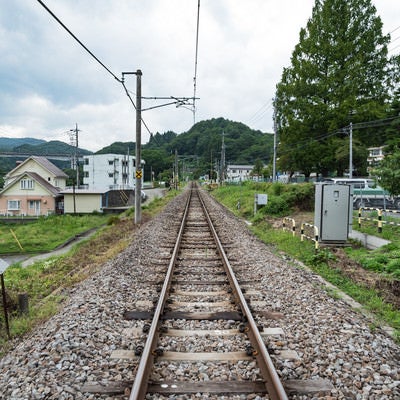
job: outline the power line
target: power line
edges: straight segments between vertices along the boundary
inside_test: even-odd
[[[59,18],[44,4],[42,0],[37,0],[45,9],[73,38],[81,47],[83,47],[86,52],[89,53],[92,58],[98,63],[116,80],[123,86],[124,90],[130,101],[136,111],[136,106],[127,89],[124,82],[124,78],[120,79],[97,57],[89,50],[87,46],[85,46]],[[152,133],[143,119],[142,117],[141,120],[150,136],[153,137]]]
[[[313,141],[320,142],[330,137],[346,132],[348,126],[343,128],[317,136],[298,141],[295,145],[287,147],[286,149],[280,152],[280,154],[285,154],[289,153],[294,150],[298,150],[308,146],[309,142]],[[392,123],[396,119],[400,119],[400,116],[397,116],[378,120],[363,122],[352,124],[353,131],[355,129],[365,129],[375,127],[379,127],[388,125]]]
[[[272,108],[273,104],[272,100],[269,101],[262,106],[249,118],[248,123],[248,124],[251,123],[259,121],[262,117],[263,118],[266,113]]]
[[[119,82],[121,83],[121,80],[103,63],[78,39],[66,26],[48,7],[44,4],[42,0],[37,0],[48,13],[66,30],[74,39],[80,46],[84,48],[84,50],[90,54],[92,58],[93,58],[112,76]]]
[[[98,63],[116,80],[122,85],[124,90],[130,101],[136,111],[136,106],[125,84],[124,79],[124,73],[122,73],[122,79],[118,78],[114,73],[89,50],[87,46],[85,46],[59,18],[46,6],[42,0],[37,0],[42,7],[54,18],[85,51]],[[195,113],[195,102],[196,98],[195,93],[196,89],[197,69],[198,40],[199,22],[200,0],[198,0],[197,32],[196,37],[196,47],[195,70],[194,86],[193,109],[193,113]],[[169,97],[175,101],[164,105],[177,104],[177,107],[185,105],[189,98],[179,98],[171,96]],[[145,122],[141,116],[141,122],[145,127],[151,138],[152,138],[159,144],[153,134],[150,130]],[[157,108],[162,106],[156,106],[147,109]]]
[[[195,102],[196,98],[197,80],[197,72],[198,54],[198,50],[199,30],[199,26],[200,6],[200,0],[198,0],[197,24],[196,29],[196,36],[195,57],[195,65],[193,83],[194,87],[193,98],[193,122],[195,125],[195,117],[196,109]]]

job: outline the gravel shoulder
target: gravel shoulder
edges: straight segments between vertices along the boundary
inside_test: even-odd
[[[173,236],[182,207],[182,195],[167,205],[163,212],[141,226],[129,247],[103,266],[101,270],[72,289],[60,312],[35,330],[23,340],[15,343],[12,349],[0,361],[0,398],[13,400],[34,399],[128,399],[128,395],[112,396],[88,394],[81,391],[83,385],[92,382],[104,382],[134,379],[137,361],[110,358],[113,350],[132,350],[146,338],[126,336],[126,329],[143,327],[143,321],[125,321],[122,316],[125,310],[131,310],[153,299],[155,290],[151,282],[158,276],[149,276],[160,259],[160,244]],[[212,204],[212,218],[218,223],[223,242],[229,245],[228,255],[240,279],[253,282],[252,289],[262,293],[264,308],[281,314],[282,318],[275,320],[259,319],[259,323],[266,327],[280,327],[285,332],[283,336],[267,338],[266,344],[283,379],[327,379],[335,386],[331,393],[313,397],[323,399],[400,399],[400,348],[381,328],[375,328],[372,320],[351,308],[346,302],[329,297],[318,276],[279,257],[250,233],[245,224],[209,197],[207,201]],[[295,351],[298,357],[294,359],[285,359],[279,356],[286,350]],[[303,400],[311,397],[290,397]]]

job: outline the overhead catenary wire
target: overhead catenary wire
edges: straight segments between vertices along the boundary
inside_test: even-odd
[[[312,142],[321,142],[326,139],[333,136],[340,134],[346,133],[349,127],[349,125],[340,129],[322,134],[318,136],[301,140],[296,142],[293,146],[288,146],[282,151],[280,151],[280,154],[283,155],[287,154],[295,150],[298,150],[306,147]],[[387,118],[376,120],[357,123],[352,124],[352,130],[361,129],[365,129],[374,127],[378,127],[390,125],[394,120],[399,119],[400,121],[400,116],[396,116]]]

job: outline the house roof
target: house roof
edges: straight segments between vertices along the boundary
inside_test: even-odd
[[[18,176],[18,178],[16,179],[10,184],[3,189],[0,193],[1,195],[5,192],[10,188],[16,184],[22,179],[27,176],[28,176],[43,187],[44,189],[48,191],[51,195],[56,196],[60,194],[60,190],[52,185],[44,179],[38,174],[33,172],[29,172],[27,171]]]
[[[31,156],[25,160],[20,164],[8,173],[6,176],[12,176],[14,172],[18,171],[18,169],[19,169],[30,160],[33,160],[47,170],[56,177],[61,178],[68,178],[68,175],[65,173],[55,165],[49,161],[46,157],[38,156]]]

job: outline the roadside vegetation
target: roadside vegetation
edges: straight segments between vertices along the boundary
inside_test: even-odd
[[[13,254],[36,253],[47,252],[53,250],[58,246],[77,235],[81,234],[89,230],[99,227],[107,222],[108,216],[100,214],[93,214],[80,216],[70,215],[66,215],[43,217],[39,217],[36,221],[24,223],[16,223],[10,224],[6,221],[0,224],[0,254]]]
[[[34,326],[44,321],[57,312],[62,302],[68,295],[68,288],[85,279],[100,269],[104,263],[111,259],[126,248],[133,239],[137,230],[134,220],[134,208],[122,214],[109,216],[89,215],[82,217],[72,217],[68,227],[64,227],[65,222],[71,219],[67,216],[51,217],[47,223],[44,219],[36,224],[29,224],[25,225],[23,245],[28,243],[28,237],[34,239],[37,231],[41,232],[43,245],[40,247],[41,251],[50,250],[74,236],[78,233],[95,226],[99,228],[95,234],[79,243],[63,255],[36,262],[29,266],[23,268],[20,262],[11,266],[5,271],[4,276],[9,314],[10,333],[13,339],[20,337],[31,330]],[[153,200],[150,204],[142,207],[142,223],[146,222],[159,212],[178,192],[170,190],[165,197]],[[10,344],[6,334],[2,303],[0,305],[0,355],[5,352]],[[21,314],[18,305],[18,295],[27,293],[29,301],[29,313]],[[59,228],[46,230],[41,229],[49,223]],[[17,229],[22,227],[15,227],[16,234],[21,236],[21,231]],[[77,229],[80,224],[81,228]]]
[[[320,248],[317,252],[313,242],[309,240],[301,241],[299,236],[300,224],[306,222],[314,224],[314,185],[308,183],[292,185],[277,183],[256,183],[248,182],[240,185],[224,186],[212,191],[213,196],[231,210],[234,214],[251,222],[251,230],[263,241],[271,246],[278,253],[283,254],[299,261],[360,303],[368,311],[375,315],[380,324],[387,324],[395,330],[396,339],[400,341],[400,261],[400,226],[383,225],[382,233],[378,233],[377,221],[362,221],[361,227],[358,227],[358,213],[354,211],[353,228],[362,232],[389,239],[392,243],[376,250],[368,250],[355,241],[350,241],[350,246],[341,249],[329,248]],[[258,193],[268,194],[268,205],[259,208],[254,216],[254,196]],[[282,229],[283,217],[292,217],[296,222],[296,236],[292,235],[291,224],[286,231]],[[396,223],[400,221],[386,216],[386,220]],[[369,218],[376,219],[372,213]]]

